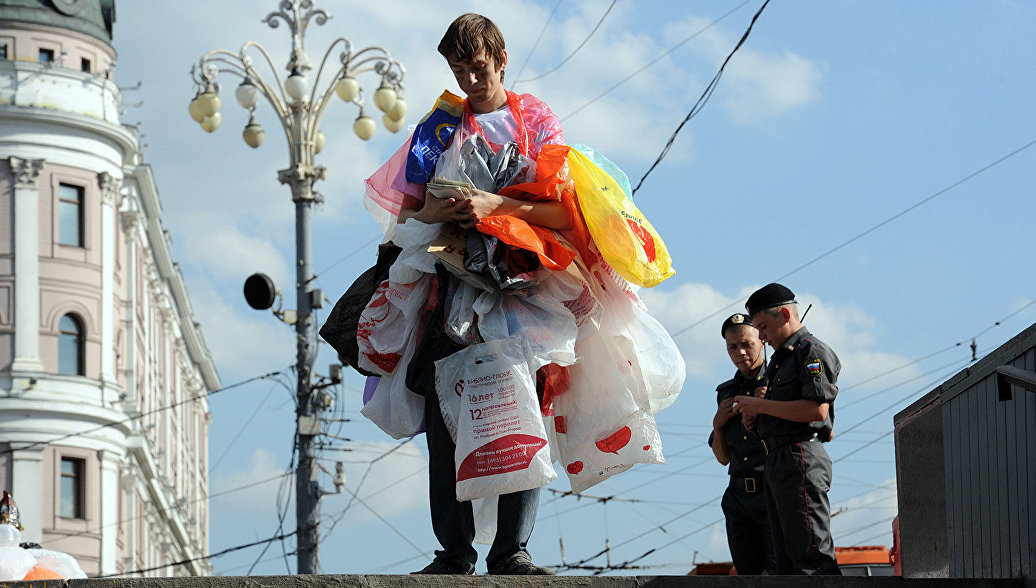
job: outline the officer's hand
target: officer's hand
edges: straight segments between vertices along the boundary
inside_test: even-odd
[[[768,388],[765,386],[761,386],[756,388],[753,394],[756,397],[761,398],[765,398]]]
[[[742,415],[742,422],[746,430],[754,432],[756,430],[755,426],[756,422],[755,416],[748,416]]]
[[[748,396],[740,395],[733,398],[736,405],[735,411],[741,414],[743,418],[746,418],[754,421],[762,406],[763,400],[754,396]]]
[[[733,416],[734,412],[733,406],[734,398],[727,398],[720,403],[713,422],[714,429],[718,429],[723,427],[729,419]]]

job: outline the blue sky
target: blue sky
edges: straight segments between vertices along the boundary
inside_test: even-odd
[[[920,0],[913,2],[772,2],[731,62],[706,108],[684,128],[667,157],[637,193],[637,203],[664,237],[678,274],[643,295],[653,313],[671,330],[687,362],[687,382],[676,404],[658,416],[668,465],[636,468],[588,491],[606,502],[544,494],[530,551],[540,564],[561,564],[560,538],[569,563],[595,555],[610,541],[612,563],[634,560],[647,568],[620,573],[687,573],[695,561],[728,560],[718,500],[727,478],[705,444],[715,406],[714,386],[733,372],[718,336],[719,325],[752,292],[932,196],[927,202],[783,279],[812,310],[806,324],[843,359],[836,440],[827,447],[835,462],[832,496],[836,545],[891,544],[891,518],[895,513],[895,469],[892,416],[968,363],[974,334],[981,355],[1036,321],[1033,219],[1035,147],[1027,148],[949,190],[942,191],[1036,139],[1032,106],[1036,101],[1036,3]],[[276,171],[286,166],[287,151],[269,107],[260,107],[256,116],[267,128],[266,144],[254,151],[239,138],[248,115],[233,102],[234,80],[224,77],[223,125],[209,136],[186,115],[193,90],[187,70],[206,51],[260,41],[283,67],[289,43],[284,27],[274,30],[259,22],[277,3],[236,0],[189,2],[121,2],[115,27],[119,86],[143,86],[124,93],[125,121],[141,128],[163,201],[164,218],[206,338],[226,385],[290,365],[294,358],[293,332],[269,315],[248,309],[240,293],[244,278],[260,270],[291,291],[294,217],[288,190],[276,182]],[[514,89],[535,93],[561,116],[568,142],[593,144],[638,182],[763,2],[618,1],[585,46],[555,72]],[[457,92],[448,69],[434,48],[450,20],[464,11],[484,11],[501,26],[509,46],[508,81],[528,79],[554,67],[582,42],[610,5],[606,0],[563,2],[545,1],[360,3],[328,0],[316,3],[335,17],[323,27],[311,26],[306,45],[315,63],[336,36],[347,36],[356,46],[383,45],[407,66],[406,93],[411,121],[418,119],[445,87]],[[347,508],[348,496],[327,496],[322,568],[329,573],[395,573],[420,568],[435,545],[427,515],[424,441],[419,438],[370,464],[397,445],[359,415],[361,380],[349,374],[336,402],[348,453],[324,457],[347,461],[348,488],[362,498]],[[294,424],[290,377],[284,383],[258,382],[212,397],[211,480],[212,500],[211,552],[276,535],[277,481],[231,491],[282,474],[289,462]],[[326,200],[314,217],[314,252],[319,285],[334,300],[372,261],[379,230],[361,206],[362,182],[405,138],[382,129],[366,144],[352,134],[353,106],[335,102],[321,124],[329,143],[317,159],[329,172],[318,188]],[[216,573],[244,574],[258,557],[253,573],[286,573],[287,567],[278,542],[260,558],[258,547],[213,559]],[[317,366],[335,361],[324,346]],[[359,79],[369,93],[377,87],[375,78]],[[564,475],[548,488],[567,490]],[[292,502],[284,526],[294,529]],[[731,10],[723,20],[679,44]],[[618,84],[663,54],[652,66]]]

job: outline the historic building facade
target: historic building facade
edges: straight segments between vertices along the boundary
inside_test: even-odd
[[[210,417],[204,396],[221,385],[193,312],[178,265],[170,257],[169,238],[160,221],[160,201],[151,168],[143,162],[137,131],[119,121],[121,95],[111,76],[116,58],[111,36],[115,13],[114,0],[0,0],[0,489],[10,490],[21,508],[25,540],[74,555],[89,575],[119,574],[197,558],[208,554],[207,434]],[[206,559],[158,570],[146,575],[204,575],[212,571]]]

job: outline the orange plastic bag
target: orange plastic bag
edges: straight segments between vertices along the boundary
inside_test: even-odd
[[[528,250],[536,253],[544,267],[556,271],[564,270],[574,260],[576,253],[561,244],[551,230],[534,225],[510,215],[499,215],[482,218],[476,227],[482,233],[496,237],[508,245]],[[505,187],[500,191],[501,195],[525,201],[562,201],[569,209],[574,205],[570,200],[562,199],[562,194],[570,185],[567,170],[568,147],[550,144],[543,147],[537,159],[537,170],[535,181]]]
[[[624,278],[634,284],[646,287],[653,287],[675,274],[670,255],[661,237],[616,181],[589,158],[572,148],[568,154],[569,172],[574,183],[580,210],[597,247],[606,261]]]

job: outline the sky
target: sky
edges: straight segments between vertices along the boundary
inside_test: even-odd
[[[1036,164],[1036,84],[1036,2],[1005,0],[819,1],[771,2],[727,67],[711,99],[677,136],[670,151],[636,194],[636,203],[663,237],[678,270],[673,278],[641,294],[653,314],[670,330],[686,361],[687,381],[675,404],[657,416],[668,464],[636,467],[573,498],[564,474],[544,490],[530,552],[539,564],[638,565],[606,574],[682,574],[704,561],[729,561],[719,501],[728,478],[705,443],[715,409],[715,386],[734,374],[719,336],[720,324],[759,286],[778,279],[795,291],[802,307],[813,304],[805,325],[835,350],[842,362],[835,440],[826,447],[833,460],[832,529],[836,545],[892,545],[891,520],[896,513],[894,414],[971,363],[970,342],[975,335],[979,358],[1036,321],[1032,170]],[[223,76],[223,126],[209,135],[189,118],[186,107],[194,94],[189,68],[206,52],[258,41],[268,49],[282,76],[290,42],[286,28],[271,29],[260,20],[278,4],[272,0],[119,2],[114,37],[127,124],[139,125],[163,204],[163,221],[224,386],[292,365],[295,352],[292,328],[244,304],[241,285],[254,271],[269,274],[293,303],[294,207],[275,173],[287,165],[287,149],[270,106],[260,105],[255,116],[267,129],[265,144],[253,150],[240,137],[249,116],[233,99],[234,78]],[[650,1],[608,0],[475,2],[322,0],[315,4],[334,16],[325,26],[310,25],[305,42],[315,65],[335,38],[345,36],[356,48],[380,45],[405,64],[409,123],[418,120],[444,88],[459,92],[435,46],[449,22],[464,11],[482,11],[502,27],[509,54],[507,84],[543,99],[561,119],[568,143],[589,143],[624,169],[636,185],[746,29],[762,2]],[[347,471],[346,494],[324,496],[320,560],[324,573],[403,573],[424,567],[436,545],[427,513],[425,440],[397,443],[359,415],[363,380],[348,372],[330,417],[344,420],[320,458],[329,471],[341,459]],[[277,381],[261,380],[210,397],[211,553],[278,535],[279,487],[290,464],[294,430],[293,380],[288,374]],[[361,205],[362,183],[406,138],[380,127],[366,143],[351,132],[357,108],[335,100],[322,118],[328,145],[316,159],[328,169],[314,217],[315,282],[332,302],[373,261],[380,230]],[[294,540],[290,538],[212,558],[217,575],[282,574],[295,571]],[[324,344],[316,365],[323,374],[336,355]],[[371,96],[378,80],[369,73],[359,82]],[[294,530],[293,497],[282,528]]]

